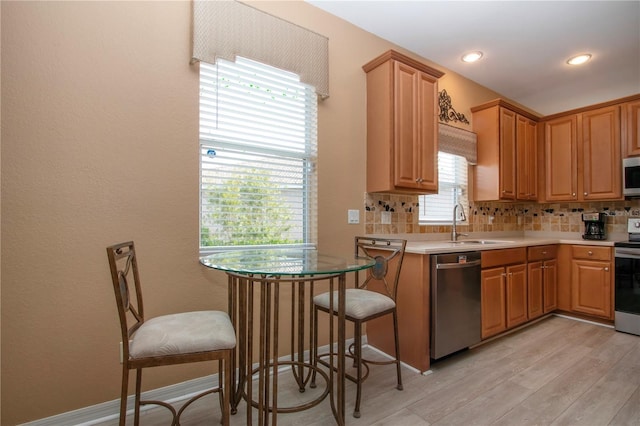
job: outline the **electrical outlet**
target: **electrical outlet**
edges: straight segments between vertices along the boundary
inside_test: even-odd
[[[384,224],[391,224],[391,212],[386,211],[382,211],[384,212],[381,212],[381,223]]]

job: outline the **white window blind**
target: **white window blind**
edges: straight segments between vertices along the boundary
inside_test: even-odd
[[[219,59],[215,65],[200,62],[200,245],[203,252],[216,248],[270,246],[313,245],[316,239],[316,216],[317,98],[313,87],[300,83],[297,75],[253,61],[238,57],[235,63]]]
[[[454,206],[458,203],[463,205],[466,213],[468,210],[468,163],[464,157],[439,151],[438,157],[439,190],[438,194],[419,196],[420,214],[419,218],[420,222],[441,223],[451,223]]]

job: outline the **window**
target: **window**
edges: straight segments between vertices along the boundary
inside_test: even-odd
[[[312,87],[301,83],[297,75],[256,62],[238,57],[235,63],[219,59],[215,65],[200,62],[200,252],[210,252],[220,248],[237,248],[274,247],[314,245],[316,237],[316,209],[317,96]]]
[[[459,202],[464,206],[464,210],[468,212],[468,186],[467,182],[468,164],[465,157],[438,151],[438,158],[439,190],[438,194],[419,196],[420,209],[419,220],[423,223],[445,223],[450,224],[452,220],[453,207]]]

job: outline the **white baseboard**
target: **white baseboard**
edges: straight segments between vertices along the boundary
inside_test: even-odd
[[[116,399],[91,406],[22,424],[21,426],[58,426],[62,425],[89,426],[119,418],[120,400]],[[173,404],[179,403],[186,400],[199,393],[218,386],[218,374],[214,374],[141,393],[141,400],[158,400]],[[128,414],[133,414],[134,396],[130,395],[127,400]],[[141,407],[141,413],[158,406],[148,405]],[[290,354],[278,359],[281,361],[290,361]],[[324,345],[319,351],[328,351],[330,345]],[[305,360],[310,360],[309,352],[305,350],[304,355]],[[350,339],[346,341],[347,349],[354,339]],[[282,369],[289,368],[283,365]]]

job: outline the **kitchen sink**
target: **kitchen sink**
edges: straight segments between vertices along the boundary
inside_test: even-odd
[[[509,241],[486,240],[485,240],[460,240],[456,241],[450,241],[450,243],[455,244],[465,245],[466,244],[493,244],[508,243]]]

